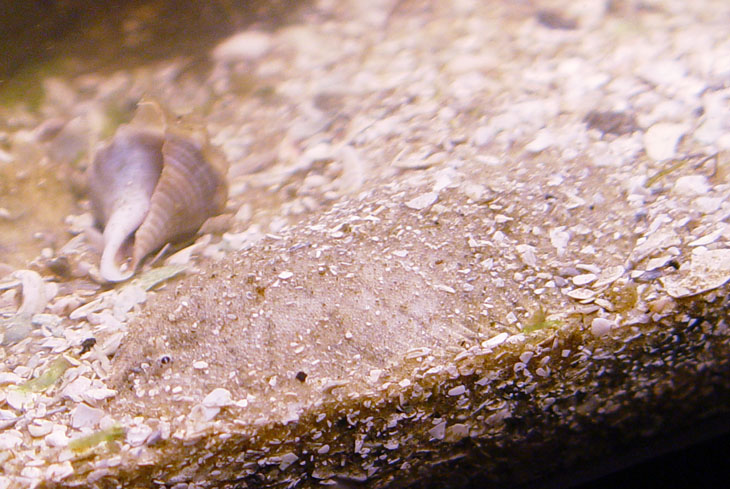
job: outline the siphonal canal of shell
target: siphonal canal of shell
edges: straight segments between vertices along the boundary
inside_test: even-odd
[[[157,103],[141,101],[133,121],[119,127],[112,139],[96,153],[89,169],[89,193],[95,219],[103,228],[104,246],[99,267],[102,278],[111,282],[124,281],[131,277],[144,257],[168,243],[173,243],[193,236],[207,219],[223,212],[227,198],[227,161],[212,150],[203,131],[186,130],[170,123]]]

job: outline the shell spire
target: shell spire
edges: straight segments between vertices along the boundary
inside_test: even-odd
[[[225,174],[221,172],[203,156],[203,149],[193,140],[168,132],[162,147],[163,166],[159,181],[152,196],[147,216],[135,234],[132,263],[135,268],[145,256],[167,243],[181,240],[195,234],[200,227],[209,217],[219,214],[224,210],[227,197],[227,190],[225,184]]]
[[[101,277],[110,282],[122,281],[131,277],[142,260],[150,253],[166,244],[193,236],[208,218],[223,212],[227,197],[227,162],[208,145],[205,131],[190,132],[170,127],[159,105],[153,102],[142,102],[133,121],[120,127],[110,142],[96,153],[89,175],[90,197],[96,220],[103,225],[104,248],[100,264]],[[131,262],[123,272],[124,263],[131,252]]]

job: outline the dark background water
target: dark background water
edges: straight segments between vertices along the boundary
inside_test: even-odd
[[[193,54],[207,50],[211,44],[237,30],[254,23],[260,23],[270,27],[288,21],[303,2],[291,0],[215,0],[204,2],[189,0],[0,0],[0,75],[0,79],[8,79],[30,63],[46,60],[59,55],[73,54],[100,64],[125,62],[130,65],[142,61],[187,52]]]
[[[725,434],[688,447],[659,456],[592,481],[579,484],[576,489],[605,489],[634,488],[650,489],[691,488],[708,488],[719,489],[730,485],[730,435]]]
[[[707,488],[718,489],[727,487],[730,480],[730,416],[719,416],[696,424],[680,432],[661,435],[602,460],[595,460],[569,473],[560,474],[518,489],[659,489],[683,488],[702,489]]]

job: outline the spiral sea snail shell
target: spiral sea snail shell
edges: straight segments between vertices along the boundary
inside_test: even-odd
[[[104,246],[100,264],[100,277],[111,282],[123,281],[131,277],[142,260],[150,253],[166,244],[191,237],[207,219],[224,211],[227,195],[226,175],[227,163],[212,153],[205,138],[181,131],[166,122],[158,105],[147,103],[162,120],[156,125],[141,121],[149,117],[150,107],[141,104],[136,117],[128,124],[120,126],[110,142],[96,153],[89,171],[89,194],[95,218],[103,227]],[[125,272],[122,268],[131,251],[131,262]]]

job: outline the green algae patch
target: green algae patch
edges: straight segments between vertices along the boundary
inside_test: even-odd
[[[65,357],[61,356],[50,363],[47,369],[40,375],[36,378],[30,380],[19,386],[18,390],[22,392],[41,392],[54,385],[63,374],[72,365]]]
[[[132,285],[138,286],[147,291],[168,280],[182,273],[187,269],[187,265],[166,265],[152,269],[144,273],[138,278],[132,281]]]
[[[78,453],[84,452],[100,444],[120,439],[125,436],[125,429],[117,424],[107,429],[98,431],[91,434],[74,439],[69,442],[68,446],[73,452]]]
[[[553,328],[560,327],[563,323],[560,321],[547,319],[547,314],[543,308],[540,307],[532,313],[527,320],[523,329],[523,333],[529,333],[546,328]]]

